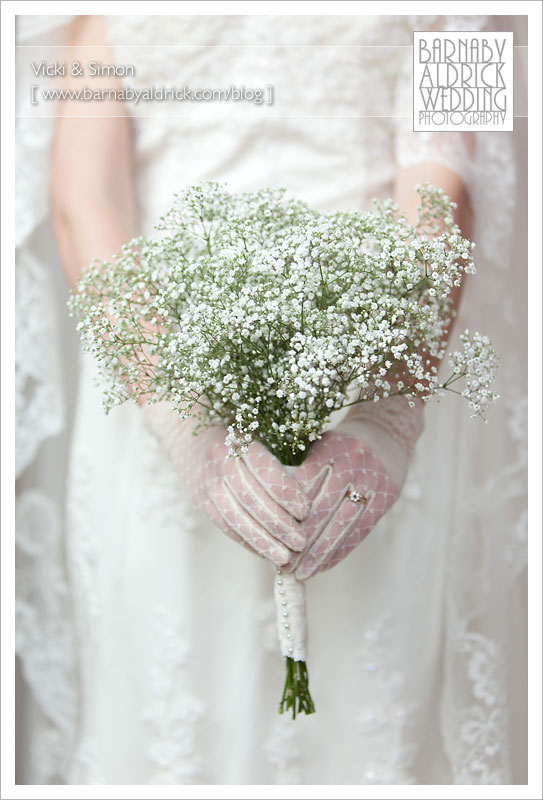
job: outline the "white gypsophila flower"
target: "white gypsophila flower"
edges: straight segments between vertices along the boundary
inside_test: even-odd
[[[468,329],[460,336],[463,347],[461,351],[456,351],[450,355],[449,363],[454,375],[449,379],[447,388],[458,379],[464,379],[465,386],[461,393],[469,402],[471,417],[475,418],[479,416],[483,417],[489,407],[499,396],[490,389],[491,384],[494,379],[498,364],[498,360],[489,338],[477,332],[471,335]]]
[[[85,272],[71,301],[84,347],[97,357],[107,388],[105,403],[108,408],[130,396],[169,400],[183,416],[198,412],[203,422],[221,421],[228,429],[227,443],[232,454],[244,452],[255,437],[266,444],[286,463],[296,463],[322,431],[332,412],[351,400],[354,386],[359,401],[378,401],[394,393],[427,399],[449,386],[438,382],[436,362],[444,356],[443,344],[454,316],[449,294],[467,272],[473,272],[472,243],[463,238],[452,217],[453,205],[442,191],[423,183],[418,189],[421,200],[417,227],[408,225],[393,202],[375,203],[370,212],[319,212],[273,188],[235,194],[212,182],[190,188],[175,197],[173,208],[160,219],[158,236],[133,239],[112,262],[94,262]],[[495,357],[487,340],[473,338],[460,355],[453,356],[454,380],[463,377],[472,415],[482,414],[494,397],[488,388]]]

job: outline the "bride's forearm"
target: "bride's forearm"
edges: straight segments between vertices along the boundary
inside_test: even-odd
[[[82,269],[95,258],[107,260],[120,251],[122,244],[133,236],[133,228],[126,216],[125,210],[103,195],[97,199],[86,196],[80,207],[69,207],[62,204],[56,205],[54,212],[54,220],[55,234],[62,264],[71,288],[74,290]]]
[[[132,140],[130,121],[122,105],[115,101],[81,102],[66,100],[60,104],[54,141],[51,180],[51,198],[54,228],[62,264],[73,289],[82,269],[94,258],[107,259],[119,251],[122,245],[135,234],[135,209],[133,183]],[[71,59],[85,65],[92,59],[106,63],[113,63],[113,57],[105,42],[104,22],[100,16],[77,17],[73,24],[70,54]],[[71,77],[69,68],[62,89],[79,88],[81,79]],[[104,77],[99,88],[120,88],[119,80],[114,77]]]

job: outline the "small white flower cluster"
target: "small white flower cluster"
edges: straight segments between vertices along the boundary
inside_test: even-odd
[[[443,344],[453,315],[449,294],[466,272],[473,272],[472,243],[463,238],[452,217],[453,205],[442,191],[425,184],[417,187],[421,198],[417,228],[409,225],[392,202],[376,203],[371,212],[319,212],[275,189],[233,194],[215,182],[192,187],[175,198],[174,207],[159,221],[160,236],[132,240],[112,262],[96,262],[87,269],[71,302],[84,344],[99,360],[109,385],[104,402],[108,408],[132,395],[170,400],[183,417],[198,409],[205,422],[217,420],[228,427],[228,443],[232,453],[243,452],[254,438],[266,443],[284,463],[300,463],[310,443],[320,437],[332,411],[352,401],[352,386],[358,387],[357,401],[378,400],[393,393],[427,398],[440,391],[436,365],[444,354]],[[473,412],[489,405],[488,378],[494,366],[492,353],[481,336],[454,361],[455,376],[467,378],[466,393]]]
[[[498,360],[489,338],[478,333],[471,335],[467,328],[460,338],[463,346],[462,351],[456,351],[450,354],[449,364],[453,374],[442,387],[448,389],[456,380],[464,379],[465,387],[459,394],[468,399],[470,407],[470,414],[471,418],[483,417],[488,408],[499,396],[490,390],[490,386],[497,370]]]

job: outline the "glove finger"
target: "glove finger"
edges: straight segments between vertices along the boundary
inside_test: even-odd
[[[338,443],[335,439],[323,437],[320,443],[322,454],[328,453],[330,461],[324,464],[320,463],[310,464],[306,475],[311,476],[309,485],[312,495],[311,512],[304,524],[307,531],[308,550],[320,535],[332,516],[336,514],[345,499],[346,492],[356,486],[361,487],[361,494],[367,493],[370,487],[374,488],[375,479],[373,471],[367,469],[369,453],[365,450],[345,451],[343,441],[339,441],[340,449],[336,452]]]
[[[202,503],[201,507],[204,512],[219,529],[235,542],[247,550],[255,555],[259,555],[250,544],[240,537],[236,531],[226,523],[224,519],[218,511],[216,506],[211,499],[206,497],[206,498]]]
[[[260,555],[279,566],[288,562],[290,554],[289,550],[282,544],[276,540],[255,521],[237,502],[235,498],[230,492],[227,485],[223,482],[221,491],[216,492],[210,499],[214,504],[221,517],[226,523],[230,527]]]
[[[348,499],[342,500],[339,511],[333,511],[333,516],[326,529],[316,540],[312,533],[308,533],[308,541],[315,541],[313,546],[316,550],[321,547],[321,540],[325,537],[329,538],[330,544],[328,556],[321,551],[322,559],[314,562],[309,576],[306,571],[310,569],[310,559],[313,559],[312,547],[296,562],[295,576],[304,578],[332,567],[348,555],[371,531],[396,500],[398,496],[397,485],[382,468],[379,462],[372,457],[362,474],[358,473],[358,480],[362,477],[362,485],[357,481],[357,492],[368,499],[368,504],[362,504],[362,512],[353,516],[360,518],[356,524],[350,525],[343,530],[335,524],[344,512],[345,503],[347,510],[347,519],[349,506],[356,508],[357,504]],[[329,481],[329,488],[321,503],[321,514],[327,510],[322,506],[327,502],[332,491],[337,490],[336,475]],[[333,541],[333,536],[337,536],[337,542]],[[346,490],[353,488],[351,483]]]
[[[306,523],[308,550],[320,536],[332,517],[336,514],[343,502],[348,488],[352,486],[351,482],[345,480],[345,474],[338,474],[333,465],[326,465],[324,478],[319,485],[319,490],[312,502],[311,513]]]
[[[319,567],[319,572],[330,569],[342,560],[359,544],[365,539],[393,504],[397,498],[396,484],[385,475],[376,477],[376,489],[367,493],[369,500],[365,513],[358,526],[352,527],[348,536],[331,552],[329,558]]]
[[[311,444],[308,455],[304,461],[296,469],[295,475],[297,483],[303,485],[306,496],[308,487],[314,485],[323,468],[332,462],[326,433],[321,439]]]
[[[341,546],[355,526],[360,532],[359,521],[366,511],[366,505],[362,503],[353,503],[348,497],[344,499],[320,535],[302,558],[295,571],[296,579],[305,580],[318,572],[327,561],[331,558],[333,553]]]
[[[365,517],[358,523],[363,525],[360,529],[356,525],[356,529],[351,528],[350,534],[332,550],[329,556],[316,571],[323,572],[330,569],[335,566],[347,557],[369,534],[373,530],[374,526],[370,521],[366,522]]]
[[[304,554],[292,553],[288,562],[284,567],[286,571],[294,571],[298,566],[324,529],[343,501],[345,494],[345,486],[341,479],[333,473],[332,465],[328,464],[320,467],[320,471],[314,476],[309,485],[309,492],[312,497],[311,512],[308,518],[304,523],[304,527],[306,535],[306,546]]]
[[[330,553],[329,557],[322,563],[318,570],[320,573],[333,567],[349,555],[349,553],[359,545],[370,533],[383,515],[382,513],[373,513],[371,507],[368,507],[365,513],[362,515],[357,524],[351,527],[347,534]]]
[[[296,519],[300,521],[304,520],[309,512],[309,502],[301,486],[295,477],[288,474],[277,458],[258,442],[254,442],[242,458],[248,469],[262,487],[279,506]]]
[[[347,533],[340,536],[335,544],[330,550],[329,554],[311,574],[328,570],[345,558],[353,549],[365,539],[393,504],[398,496],[396,485],[385,473],[376,472],[371,479],[372,488],[365,491],[360,487],[357,492],[369,499],[357,523],[348,527]],[[346,502],[353,505],[351,500],[347,499]]]
[[[301,551],[306,547],[306,538],[301,524],[290,515],[267,494],[243,462],[237,458],[233,469],[225,479],[229,489],[240,506],[276,539],[283,543],[292,550]]]
[[[326,491],[332,474],[332,467],[329,463],[324,465],[319,465],[318,471],[312,470],[313,474],[306,472],[300,476],[296,476],[298,481],[303,488],[304,492],[310,503],[312,508],[319,503],[323,495]]]

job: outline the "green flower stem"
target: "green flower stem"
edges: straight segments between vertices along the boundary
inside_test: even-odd
[[[285,684],[282,697],[279,706],[279,714],[292,709],[292,718],[295,719],[297,713],[301,713],[310,714],[315,713],[315,707],[309,689],[309,679],[307,667],[305,661],[295,661],[291,657],[286,657],[286,673]]]

